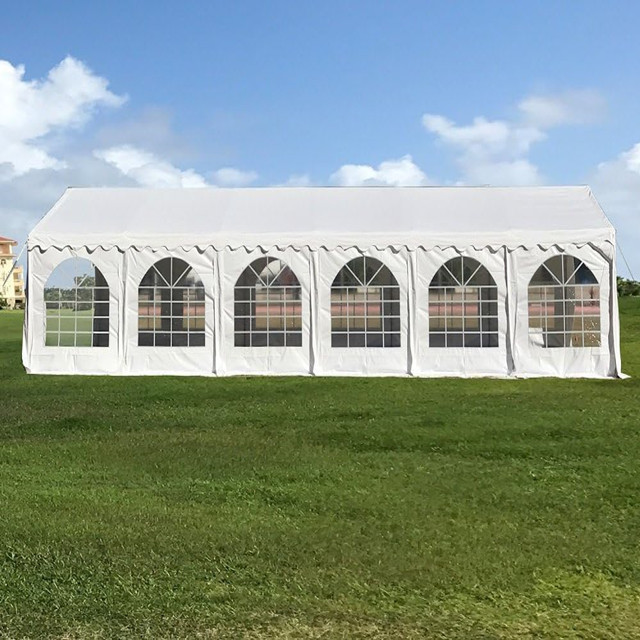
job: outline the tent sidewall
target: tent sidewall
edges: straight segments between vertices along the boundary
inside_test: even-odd
[[[28,260],[28,325],[30,330],[27,369],[40,373],[65,374],[77,373],[84,374],[104,374],[117,373],[121,368],[121,327],[120,302],[124,293],[122,270],[122,253],[116,249],[105,250],[101,249],[89,250],[83,247],[77,248],[64,247],[44,250],[36,249],[29,251]],[[101,271],[109,287],[109,347],[68,347],[46,346],[46,310],[44,291],[48,280],[55,268],[67,260],[77,258],[88,260]]]
[[[510,253],[510,270],[514,277],[513,297],[514,319],[514,352],[515,374],[526,376],[585,377],[605,377],[609,375],[610,364],[609,335],[611,326],[609,313],[611,292],[609,272],[612,264],[602,251],[593,246],[587,244],[579,246],[574,245],[543,247],[536,246],[528,249],[519,248]],[[561,348],[547,348],[534,344],[529,335],[529,322],[528,289],[532,277],[540,265],[552,257],[561,255],[568,255],[579,259],[592,271],[598,282],[600,289],[600,347]]]
[[[191,375],[211,375],[214,371],[214,252],[210,248],[202,251],[196,249],[186,250],[178,248],[170,251],[164,248],[138,250],[130,247],[125,254],[126,291],[125,300],[125,324],[126,332],[124,350],[123,372],[132,375],[156,374]],[[138,290],[143,277],[154,264],[163,259],[172,257],[181,259],[189,264],[203,283],[205,295],[205,345],[196,347],[160,347],[138,346]]]
[[[508,375],[509,371],[507,354],[508,328],[506,309],[507,290],[503,252],[489,249],[477,249],[471,248],[460,250],[451,247],[432,251],[417,250],[416,255],[416,315],[415,319],[416,351],[412,372],[416,375],[496,375]],[[437,271],[449,260],[459,256],[469,257],[476,260],[489,271],[496,285],[498,294],[498,346],[477,348],[438,348],[429,346],[429,286]]]
[[[220,347],[216,364],[216,371],[221,375],[244,375],[259,374],[284,375],[309,374],[311,365],[311,320],[311,294],[313,290],[308,249],[297,250],[292,248],[265,250],[257,248],[251,251],[243,249],[234,250],[228,248],[218,254],[219,271],[221,275],[221,302]],[[265,257],[279,259],[293,271],[300,283],[302,308],[302,345],[298,347],[235,347],[235,285],[245,269],[256,260]]]
[[[580,244],[519,246],[511,248],[438,247],[431,249],[335,247],[312,250],[308,246],[243,249],[177,248],[46,248],[32,247],[28,253],[28,299],[22,360],[29,372],[68,374],[281,375],[324,375],[505,376],[610,377],[620,375],[618,324],[615,285],[615,247],[609,242]],[[600,289],[601,346],[597,347],[545,348],[535,344],[529,337],[528,288],[532,275],[549,257],[566,254],[579,258],[596,275]],[[494,348],[429,348],[429,285],[435,273],[447,260],[460,255],[474,258],[490,271],[498,290],[499,346]],[[339,270],[352,259],[364,255],[381,261],[393,274],[400,288],[401,346],[397,348],[340,348],[331,346],[331,286]],[[303,347],[234,347],[234,288],[240,274],[255,259],[265,256],[281,259],[295,272],[302,289],[302,325]],[[182,258],[195,270],[205,288],[205,346],[160,348],[138,346],[138,289],[143,276],[158,260],[171,257]],[[109,347],[45,347],[46,321],[44,290],[49,276],[58,265],[70,258],[88,259],[102,272],[109,286]]]
[[[408,299],[411,290],[409,284],[409,258],[407,249],[378,249],[373,247],[363,250],[352,248],[337,248],[333,250],[320,249],[317,253],[317,326],[314,363],[314,373],[318,375],[407,375],[409,364],[409,342]],[[331,286],[339,271],[351,260],[361,256],[376,258],[391,271],[399,286],[400,292],[400,321],[401,347],[386,348],[332,347],[331,294]]]

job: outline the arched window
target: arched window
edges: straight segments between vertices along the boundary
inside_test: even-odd
[[[531,279],[528,289],[529,335],[533,343],[546,348],[559,347],[596,347],[601,345],[600,324],[600,289],[597,279],[590,269],[579,259],[568,255],[550,257],[540,266]]]
[[[234,323],[235,347],[296,346],[302,346],[302,315],[301,286],[294,272],[281,260],[269,256],[254,261],[243,271],[234,288]]]
[[[64,261],[53,270],[48,279],[44,291],[46,315],[45,345],[57,347],[109,347],[109,290],[107,282],[99,269],[90,260],[79,258],[71,258]]]
[[[489,271],[476,260],[468,257],[458,256],[446,262],[436,273],[429,286],[429,347],[498,347],[498,325],[497,286]]]
[[[164,258],[154,264],[147,272],[140,283],[138,291],[138,346],[167,346],[192,347],[205,345],[205,295],[203,283],[189,264],[180,258]]]
[[[349,261],[339,272],[331,285],[331,319],[332,347],[401,347],[400,301],[400,289],[397,281],[390,270],[381,262],[374,258],[362,256]]]

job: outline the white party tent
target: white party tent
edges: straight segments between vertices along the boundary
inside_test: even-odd
[[[444,376],[561,376],[615,377],[621,375],[615,265],[615,232],[588,187],[493,188],[489,187],[354,188],[144,189],[128,188],[69,188],[28,236],[28,300],[23,347],[24,366],[31,373],[144,375],[149,374],[216,375],[250,374]]]

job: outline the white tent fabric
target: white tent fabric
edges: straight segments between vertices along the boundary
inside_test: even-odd
[[[175,189],[69,189],[28,235],[28,299],[22,358],[28,372],[64,374],[285,375],[501,376],[617,377],[621,375],[615,265],[615,232],[588,187],[493,188],[488,187]],[[549,257],[565,255],[582,262],[596,278],[600,312],[598,344],[547,348],[531,338],[529,286],[533,274]],[[434,346],[430,339],[429,284],[445,262],[455,257],[478,261],[490,274],[497,291],[497,347]],[[360,256],[379,261],[389,269],[399,290],[399,347],[333,346],[332,337],[333,282],[343,265]],[[240,274],[257,258],[278,258],[291,269],[300,285],[301,345],[242,346],[235,343],[238,321],[233,292]],[[175,257],[190,265],[204,287],[204,300],[198,303],[204,315],[203,346],[142,346],[139,335],[139,288],[146,272],[160,260]],[[69,258],[87,258],[101,272],[109,287],[109,346],[52,346],[47,337],[50,308],[45,290],[52,270]],[[458,288],[459,308],[464,310],[464,292]],[[368,300],[357,313],[368,313]]]

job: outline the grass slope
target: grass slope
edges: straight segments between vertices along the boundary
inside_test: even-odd
[[[0,312],[0,637],[117,638],[243,637],[326,638],[640,638],[640,473],[640,299],[622,301],[624,369],[634,377],[625,381],[245,378],[230,379],[55,377],[25,376],[20,363],[20,314]]]

